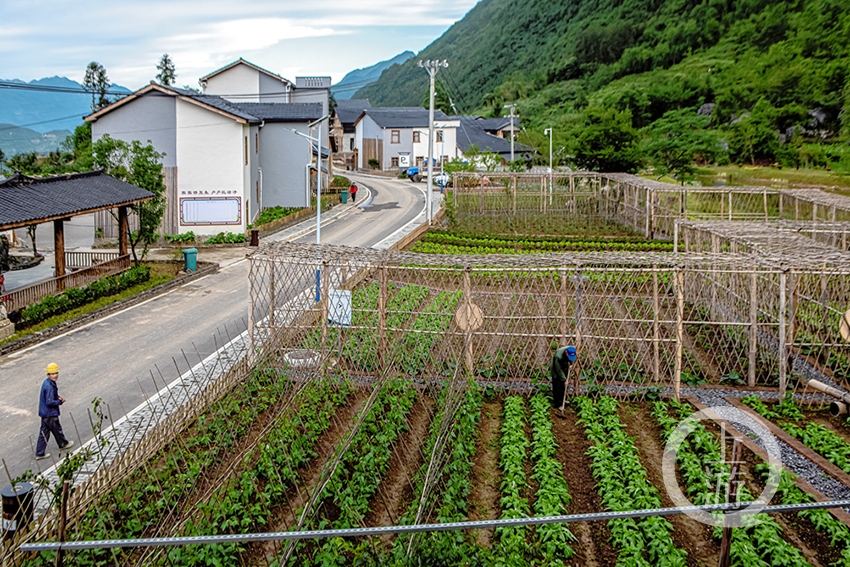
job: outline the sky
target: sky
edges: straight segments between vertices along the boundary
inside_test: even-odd
[[[97,61],[106,68],[110,82],[135,90],[150,82],[157,73],[156,66],[164,52],[169,54],[177,69],[176,85],[198,87],[197,79],[241,57],[293,81],[296,76],[331,76],[335,84],[349,71],[375,64],[408,50],[418,53],[470,10],[479,0],[421,0],[407,3],[387,0],[115,0],[1,0],[0,5],[0,79],[32,80],[57,75],[81,82],[88,62]]]

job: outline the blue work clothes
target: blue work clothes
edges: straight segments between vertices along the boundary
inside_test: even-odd
[[[41,388],[39,404],[39,416],[43,418],[48,417],[58,417],[60,414],[59,406],[63,403],[59,398],[58,391],[58,387],[56,383],[48,377],[44,381]]]

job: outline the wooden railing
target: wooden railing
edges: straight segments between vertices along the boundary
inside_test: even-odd
[[[91,252],[71,251],[65,253],[65,261],[66,269],[78,270],[83,268],[87,268],[110,261],[117,259],[119,256],[119,252]]]
[[[3,302],[8,312],[16,311],[39,301],[45,297],[61,293],[64,289],[85,286],[101,278],[119,273],[129,268],[131,264],[130,255],[124,255],[63,276],[36,283],[4,294]]]

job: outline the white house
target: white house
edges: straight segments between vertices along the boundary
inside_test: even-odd
[[[429,110],[417,107],[394,107],[392,108],[366,108],[355,122],[355,145],[358,150],[358,168],[369,168],[369,159],[376,159],[381,170],[403,169],[409,166],[422,164],[428,158]],[[457,145],[457,131],[459,120],[446,115],[441,111],[435,111],[435,139],[433,147],[433,157],[439,162],[449,161],[458,156]]]
[[[91,124],[94,141],[106,134],[125,141],[151,142],[155,149],[165,154],[164,162],[168,207],[163,223],[164,233],[216,234],[223,231],[242,232],[262,209],[274,206],[305,207],[310,205],[308,166],[316,155],[309,141],[293,133],[292,129],[308,134],[308,124],[323,116],[325,107],[319,102],[233,102],[221,97],[152,83],[138,91],[86,117]],[[233,73],[241,73],[245,64],[233,68]],[[223,80],[232,75],[219,74]]]

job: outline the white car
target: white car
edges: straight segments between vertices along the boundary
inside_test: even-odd
[[[446,187],[451,186],[451,176],[447,173],[444,172],[433,175],[433,185],[438,186]]]

